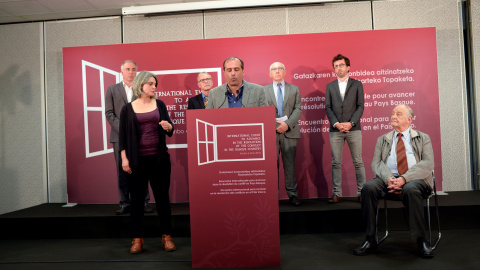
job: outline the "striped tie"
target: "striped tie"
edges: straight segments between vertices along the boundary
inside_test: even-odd
[[[402,175],[407,172],[408,168],[408,164],[406,154],[405,147],[404,143],[402,139],[402,133],[398,133],[398,139],[396,148],[397,162],[397,166],[398,172],[401,176]]]

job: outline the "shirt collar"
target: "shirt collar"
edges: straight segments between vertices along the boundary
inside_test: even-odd
[[[405,138],[405,139],[410,140],[411,135],[410,132],[411,127],[408,127],[406,130],[401,132],[402,134]],[[397,138],[399,131],[398,133],[395,129],[393,136],[394,134],[394,138]]]
[[[128,87],[123,80],[122,83],[125,89],[127,88],[131,88],[132,87]],[[132,84],[132,86],[133,86],[133,85]]]
[[[349,77],[348,75],[347,77],[343,82],[339,81],[341,80],[337,78],[338,83],[348,83]]]
[[[239,92],[238,97],[241,97],[243,94],[244,82],[246,81],[242,80],[242,85],[239,89]],[[229,95],[233,95],[230,90],[227,82],[226,87]]]
[[[286,87],[285,86],[285,81],[284,80],[280,83],[282,84],[282,88]],[[274,87],[277,87],[278,85],[278,83],[274,81],[273,82]]]

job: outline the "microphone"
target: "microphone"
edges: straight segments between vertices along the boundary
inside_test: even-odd
[[[242,100],[240,100],[242,107],[245,107],[243,104]],[[238,97],[239,94],[239,90],[236,91]]]
[[[225,102],[228,96],[228,88],[225,93],[224,101],[222,103],[219,108],[221,108]]]

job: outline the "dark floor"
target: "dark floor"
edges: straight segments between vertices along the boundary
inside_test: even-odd
[[[362,257],[352,255],[350,251],[364,239],[360,233],[306,234],[281,235],[281,267],[261,268],[254,269],[396,269],[422,270],[431,269],[439,270],[446,269],[480,269],[480,229],[470,229],[468,230],[449,230],[443,231],[443,238],[435,252],[435,257],[431,259],[422,259],[416,255],[416,244],[410,240],[408,231],[393,231],[388,239],[382,243],[377,253]],[[161,238],[147,238],[144,247],[146,251],[137,255],[132,255],[128,253],[130,239],[124,238],[94,239],[1,240],[0,251],[0,269],[4,270],[11,269],[66,269],[70,270],[81,269],[95,270],[100,269],[191,269],[191,257],[190,238],[180,237],[174,239],[178,251],[168,253],[161,250]]]
[[[285,199],[279,202],[280,217],[281,267],[261,268],[254,269],[356,269],[383,270],[396,269],[409,270],[480,269],[480,190],[467,192],[453,192],[438,197],[443,237],[432,259],[423,259],[416,255],[416,244],[410,237],[403,213],[404,209],[400,202],[389,202],[389,219],[390,237],[381,244],[377,253],[362,257],[352,255],[350,251],[364,240],[362,230],[360,205],[355,198],[348,198],[345,202],[334,205],[326,203],[326,199],[307,199],[301,207],[291,207]],[[161,250],[161,240],[158,236],[158,221],[155,214],[147,214],[145,218],[149,233],[145,239],[144,252],[134,256],[128,253],[131,240],[128,236],[129,215],[115,216],[116,205],[80,205],[73,207],[65,207],[61,204],[45,204],[0,215],[0,270],[17,269],[86,269],[90,270],[103,269],[121,270],[126,269],[192,269],[189,218],[189,208],[187,203],[172,204],[174,231],[174,241],[177,246],[177,251],[168,253]],[[215,235],[211,235],[211,241],[215,241]],[[437,228],[434,221],[433,228]]]

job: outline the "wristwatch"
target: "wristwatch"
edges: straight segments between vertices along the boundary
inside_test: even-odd
[[[353,121],[349,122],[351,123],[352,127],[355,127],[355,123]]]

